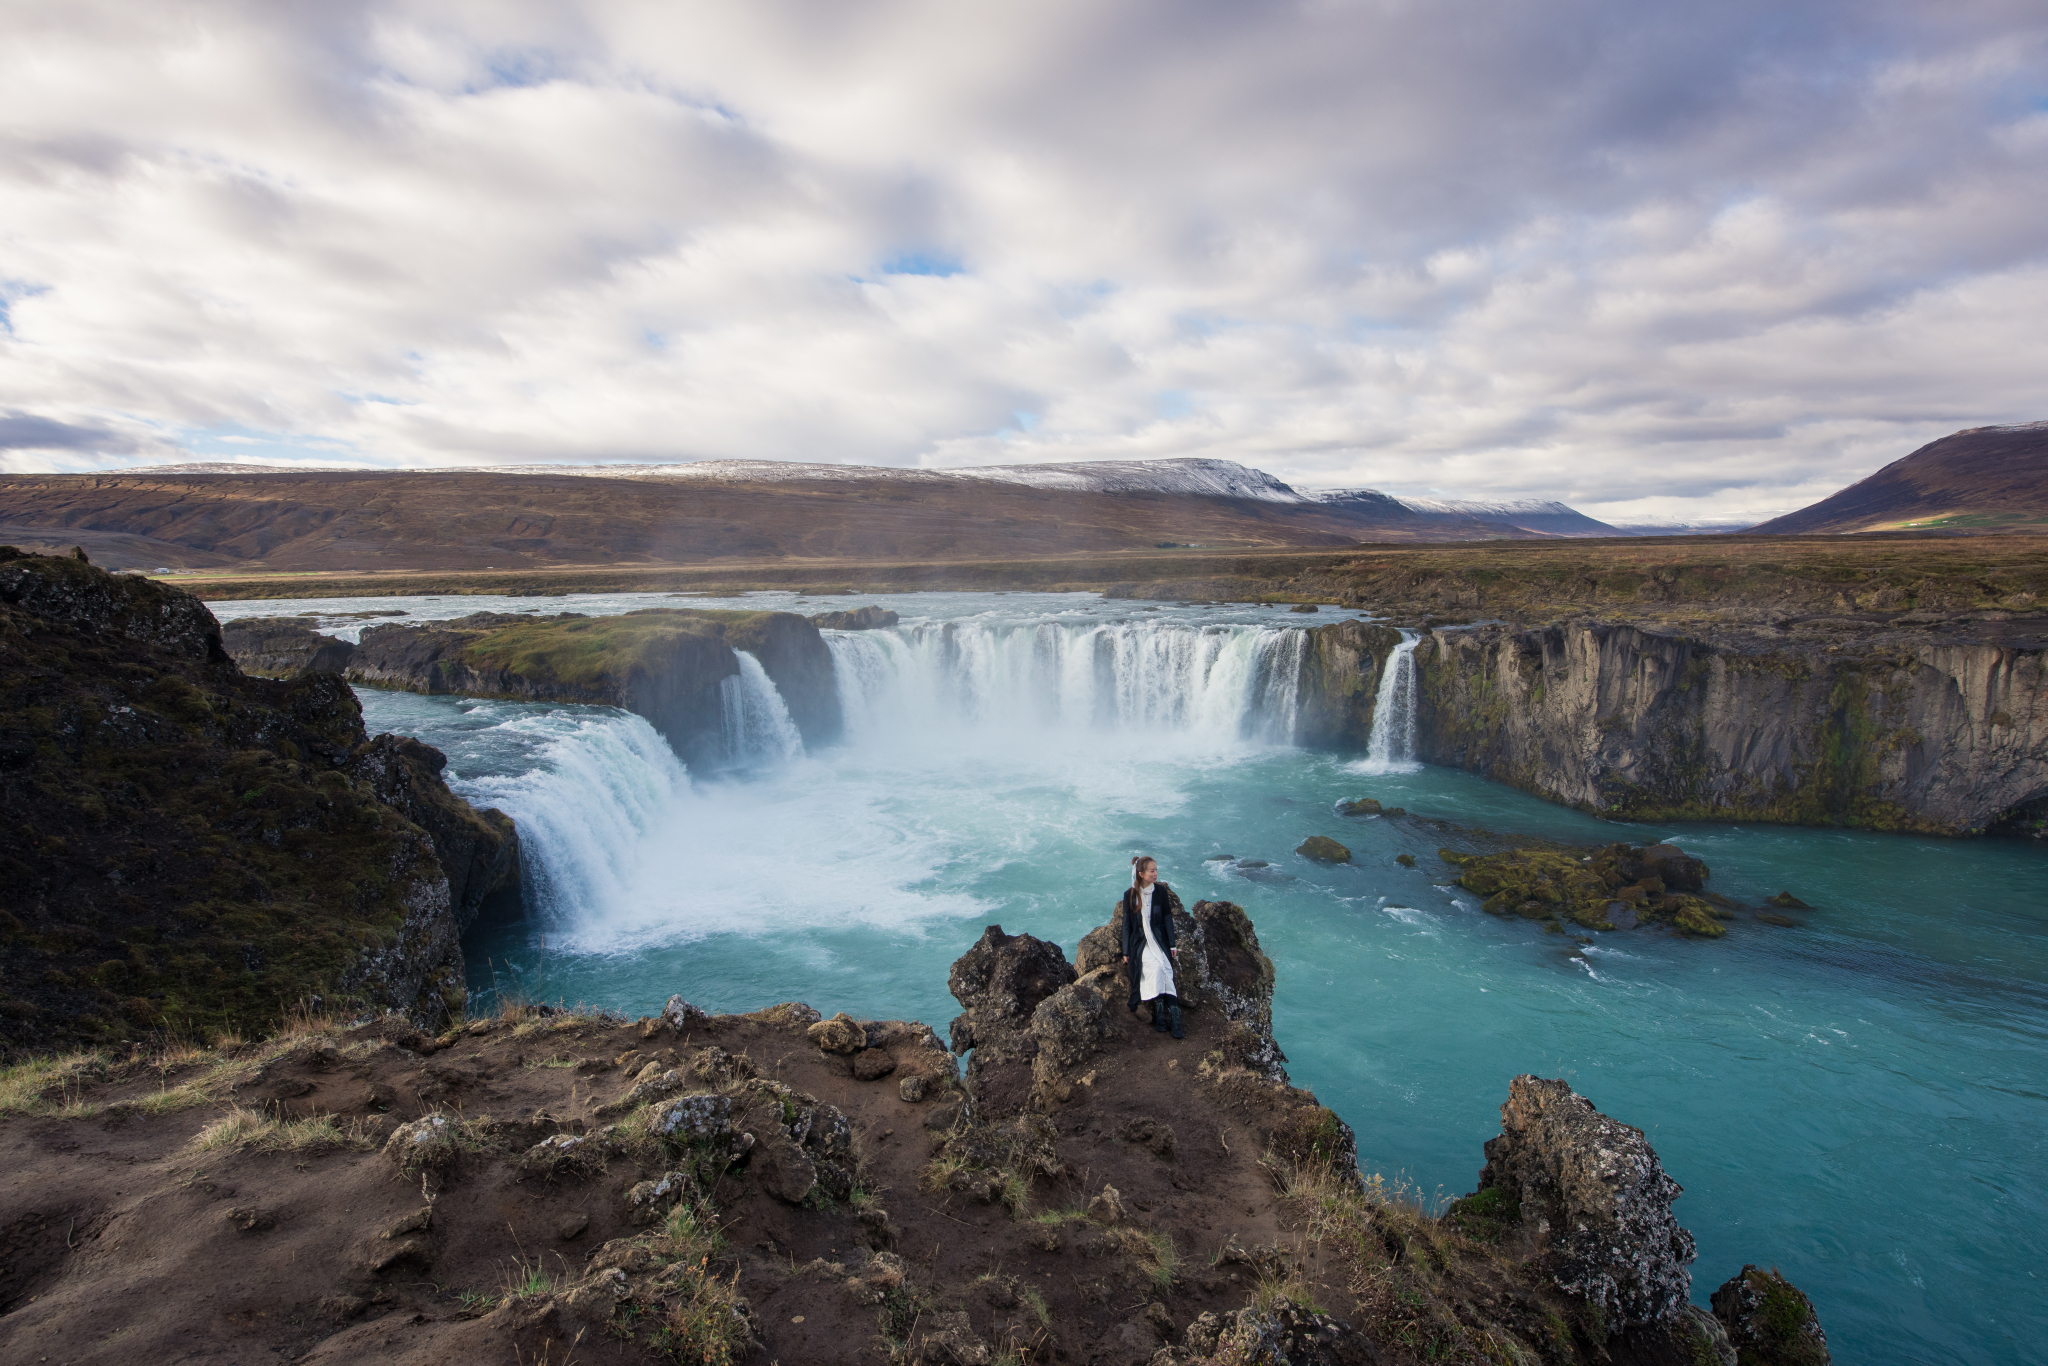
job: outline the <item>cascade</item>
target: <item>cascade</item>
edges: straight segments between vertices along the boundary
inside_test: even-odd
[[[516,772],[455,778],[450,787],[479,807],[496,806],[514,819],[520,832],[525,904],[545,922],[590,906],[613,904],[626,897],[639,865],[639,847],[670,813],[689,788],[688,774],[665,740],[645,719],[630,713],[578,708],[541,716],[528,715],[505,726],[542,739]]]
[[[850,739],[948,724],[957,729],[1113,730],[1173,734],[1219,741],[1293,742],[1309,640],[1303,628],[1143,622],[1128,623],[995,622],[975,621],[918,624],[856,633],[826,632]]]
[[[745,650],[734,650],[740,672],[721,681],[720,690],[723,709],[723,735],[727,760],[740,767],[785,762],[803,754],[802,738],[780,694],[756,657]]]
[[[1354,771],[1372,774],[1416,771],[1421,766],[1414,759],[1416,744],[1416,674],[1413,656],[1420,633],[1402,630],[1402,640],[1390,654],[1377,694],[1366,757],[1353,767]]]

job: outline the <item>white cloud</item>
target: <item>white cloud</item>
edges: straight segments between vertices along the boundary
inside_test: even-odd
[[[1612,0],[1246,5],[1218,0],[977,7],[923,0],[861,4],[107,3],[29,0],[12,8],[0,78],[0,408],[15,435],[0,469],[82,468],[235,450],[390,464],[728,457],[929,465],[1197,454],[1241,460],[1306,485],[1566,498],[1598,515],[1740,518],[1794,508],[1955,427],[2039,418],[2037,321],[2048,303],[2046,18],[2024,3],[1640,6]]]

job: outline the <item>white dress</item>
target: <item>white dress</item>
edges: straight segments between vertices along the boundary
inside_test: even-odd
[[[1149,886],[1139,890],[1138,908],[1146,944],[1143,960],[1139,993],[1141,1000],[1149,1001],[1163,995],[1177,995],[1170,956],[1154,936],[1149,914],[1154,888]]]

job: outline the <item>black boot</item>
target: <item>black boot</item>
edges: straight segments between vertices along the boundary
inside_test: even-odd
[[[1166,1033],[1170,1030],[1169,1015],[1170,1008],[1166,997],[1160,997],[1151,1002],[1152,1010],[1152,1028],[1157,1032]]]
[[[1171,1036],[1176,1040],[1185,1038],[1181,1008],[1176,997],[1168,1007],[1168,1014]]]

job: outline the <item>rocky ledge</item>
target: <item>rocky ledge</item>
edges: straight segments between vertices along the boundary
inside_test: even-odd
[[[134,576],[105,574],[79,557],[27,556],[0,546],[0,813],[10,834],[0,863],[0,1056],[72,1044],[103,1045],[145,1032],[261,1031],[294,1005],[399,1009],[431,1027],[460,1012],[464,993],[460,934],[493,902],[517,903],[517,832],[501,812],[473,810],[442,782],[443,755],[410,739],[366,735],[356,698],[335,674],[314,672],[286,682],[246,677],[225,653],[218,624],[196,597]]]
[[[438,623],[370,625],[357,645],[317,631],[315,618],[247,618],[228,625],[224,645],[247,672],[291,678],[322,670],[337,671],[352,683],[424,693],[617,706],[645,716],[688,764],[706,769],[726,763],[726,696],[742,674],[740,651],[752,656],[773,683],[807,745],[837,740],[843,724],[830,651],[813,622],[791,613],[647,609],[610,617],[479,613]],[[860,629],[884,623],[864,617]]]
[[[1476,1190],[1438,1215],[1359,1169],[1354,1131],[1290,1079],[1270,1026],[1274,969],[1240,907],[1208,901],[1178,913],[1189,1037],[1175,1042],[1130,1010],[1106,925],[1075,951],[991,926],[952,968],[957,1058],[926,1025],[780,1005],[747,1014],[705,1014],[679,997],[642,1020],[518,1007],[429,1036],[396,1021],[347,1029],[310,1017],[266,1045],[122,1057],[99,1053],[14,1071],[0,1097],[0,1140],[18,1155],[0,1182],[0,1223],[14,1232],[0,1270],[0,1359],[82,1362],[262,1357],[323,1364],[471,1360],[674,1362],[1354,1366],[1434,1361],[1617,1364],[1826,1362],[1826,1345],[1809,1303],[1779,1276],[1746,1266],[1702,1308],[1689,1304],[1693,1243],[1671,1214],[1678,1190],[1639,1130],[1603,1115],[1562,1081],[1514,1078]]]

